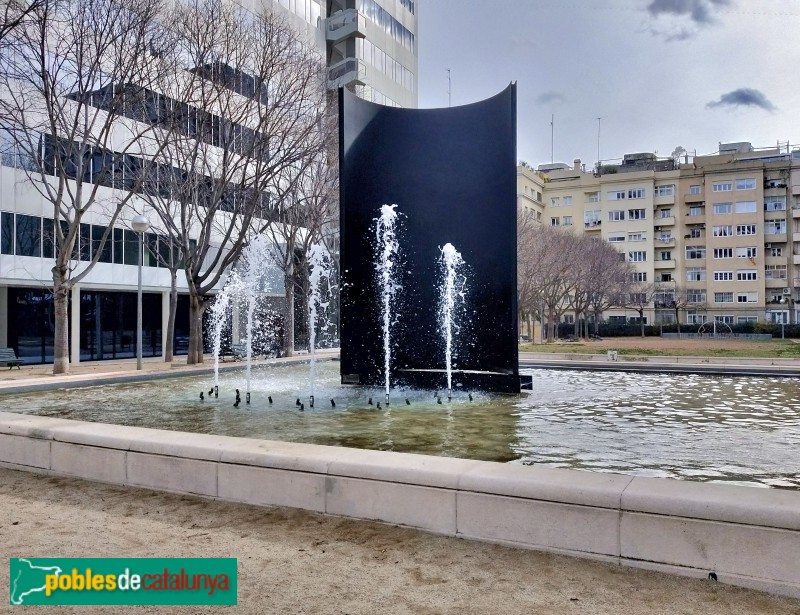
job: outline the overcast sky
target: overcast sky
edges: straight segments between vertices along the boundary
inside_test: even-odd
[[[477,101],[497,93],[514,80],[518,85],[518,158],[537,166],[551,161],[551,113],[554,117],[554,161],[570,163],[579,157],[590,167],[598,158],[598,116],[600,120],[600,159],[619,159],[626,153],[650,151],[668,157],[678,145],[699,155],[717,152],[719,142],[749,141],[759,148],[787,141],[800,147],[800,0],[418,0],[419,106],[423,108],[448,106],[448,67],[451,71],[451,93],[453,106]]]

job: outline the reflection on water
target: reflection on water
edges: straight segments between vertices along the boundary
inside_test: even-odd
[[[219,400],[208,395],[212,377],[207,376],[3,396],[0,405],[22,412],[82,420],[205,433],[460,457],[652,476],[794,488],[800,487],[800,461],[796,453],[800,440],[800,403],[797,380],[788,378],[747,378],[608,372],[532,370],[534,394],[512,397],[473,393],[474,401],[468,401],[466,392],[455,393],[452,402],[438,403],[432,391],[394,390],[390,407],[377,409],[377,401],[384,402],[383,391],[338,386],[338,362],[319,365],[314,408],[309,406],[306,365],[267,367],[254,373],[252,404],[234,407],[235,388],[245,390],[242,372],[222,374]],[[306,408],[301,412],[295,402],[299,398]],[[205,390],[206,400],[200,401],[199,392]]]

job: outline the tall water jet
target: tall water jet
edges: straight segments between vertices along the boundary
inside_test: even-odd
[[[257,235],[246,246],[237,265],[236,272],[241,282],[241,293],[246,303],[246,339],[245,343],[246,361],[245,375],[246,379],[246,394],[251,392],[251,374],[254,331],[258,329],[255,313],[256,303],[258,296],[264,289],[264,268],[269,259],[269,243],[263,236]]]
[[[381,324],[382,328],[384,351],[384,372],[386,403],[389,404],[390,384],[392,309],[394,297],[399,287],[396,281],[393,271],[397,261],[399,246],[396,230],[397,217],[396,204],[388,205],[381,206],[381,215],[376,220],[376,260],[375,264],[376,278],[379,290],[382,313]]]
[[[322,280],[329,280],[330,270],[330,258],[325,248],[319,244],[314,244],[310,247],[308,256],[309,264],[309,290],[308,313],[310,365],[309,375],[310,395],[313,400],[316,375],[316,334],[319,321],[324,319],[325,313],[329,303],[322,300],[321,289]]]
[[[460,327],[456,321],[456,314],[459,306],[463,305],[466,291],[466,277],[463,272],[464,266],[464,261],[461,255],[450,242],[441,247],[440,265],[443,278],[440,293],[440,328],[445,344],[445,358],[447,379],[448,399],[452,398],[452,369],[454,341],[454,332]]]

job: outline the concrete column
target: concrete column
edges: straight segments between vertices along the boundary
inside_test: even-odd
[[[8,319],[9,315],[8,296],[8,287],[0,287],[0,347],[4,348],[8,347]]]
[[[71,309],[70,314],[71,320],[70,325],[71,329],[70,356],[70,360],[72,364],[76,364],[80,363],[80,285],[73,285],[70,298],[71,303],[70,307]]]
[[[167,327],[169,315],[170,299],[170,290],[162,291],[162,312],[161,319],[162,341],[162,358],[165,358],[165,350],[167,343]]]

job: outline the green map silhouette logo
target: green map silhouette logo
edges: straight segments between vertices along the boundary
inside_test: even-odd
[[[51,575],[58,575],[62,573],[62,569],[57,566],[39,566],[32,563],[29,559],[21,558],[15,558],[11,560],[10,575],[10,604],[15,605],[25,604],[25,597],[38,592],[45,592],[46,586],[46,576]]]

